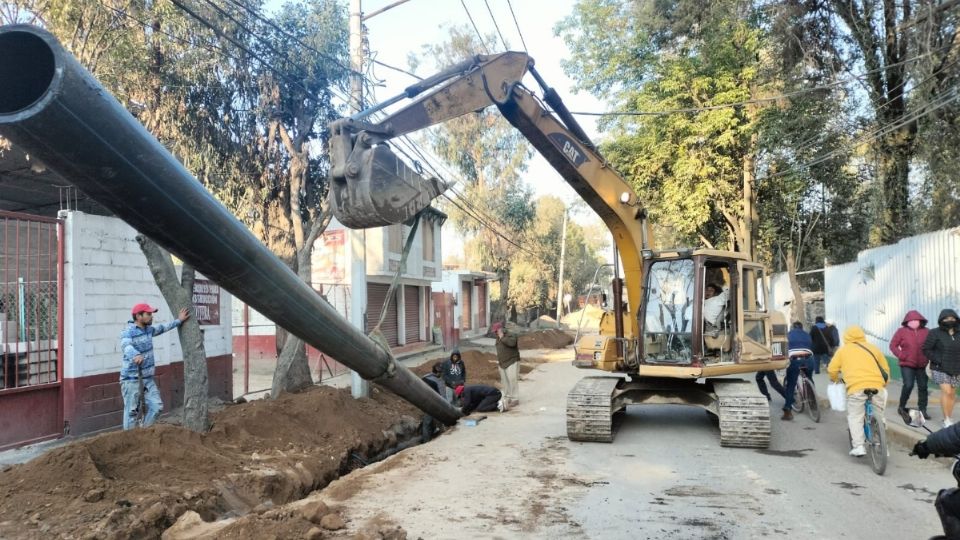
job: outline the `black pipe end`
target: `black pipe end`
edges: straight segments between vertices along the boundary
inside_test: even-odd
[[[55,74],[55,61],[54,54],[49,44],[30,28],[5,28],[0,34],[0,116],[13,114],[28,108],[42,98],[50,86]]]

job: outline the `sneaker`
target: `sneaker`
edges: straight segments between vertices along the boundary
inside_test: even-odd
[[[863,445],[859,445],[850,450],[849,455],[855,457],[862,457],[866,455],[865,449]]]
[[[943,428],[947,428],[953,425],[952,419],[950,418],[944,418],[943,423]]]
[[[793,414],[791,410],[784,410],[782,415],[781,420],[789,421],[793,420]]]
[[[500,399],[497,404],[497,410],[501,413],[505,411],[505,405],[503,399]]]

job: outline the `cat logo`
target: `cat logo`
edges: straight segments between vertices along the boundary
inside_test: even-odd
[[[548,136],[551,141],[564,155],[574,166],[579,168],[584,163],[589,161],[581,147],[565,134],[561,133],[551,133]]]

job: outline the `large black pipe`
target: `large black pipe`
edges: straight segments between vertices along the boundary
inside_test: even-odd
[[[0,27],[0,133],[137,229],[279,325],[358,372],[363,378],[377,382],[449,426],[456,422],[460,413],[404,366],[397,364],[389,353],[351,325],[264,246],[199,183],[129,112],[46,31],[26,25]]]

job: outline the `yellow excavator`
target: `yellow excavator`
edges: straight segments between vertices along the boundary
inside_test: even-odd
[[[330,153],[332,162],[329,196],[334,215],[350,228],[376,227],[410,220],[446,188],[442,180],[424,177],[397,157],[390,148],[389,140],[494,105],[518,129],[601,218],[612,234],[624,273],[613,278],[613,309],[602,318],[600,335],[584,335],[576,345],[574,366],[619,374],[584,378],[567,394],[567,433],[570,440],[613,442],[616,415],[632,403],[698,405],[719,418],[721,445],[767,448],[770,437],[770,406],[753,381],[731,376],[785,368],[787,324],[782,315],[767,306],[764,268],[741,253],[706,249],[655,249],[645,208],[633,190],[606,162],[554,90],[544,82],[526,53],[506,52],[501,54],[476,56],[405,89],[404,93],[355,115],[331,123]],[[542,100],[521,82],[528,72],[543,91]],[[373,114],[407,99],[412,101],[374,122]]]

